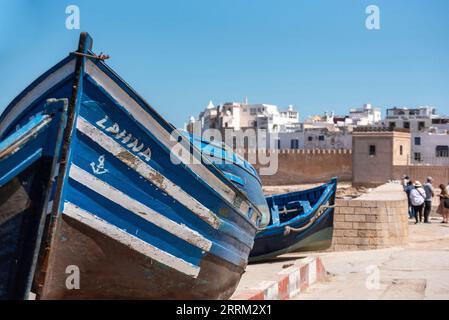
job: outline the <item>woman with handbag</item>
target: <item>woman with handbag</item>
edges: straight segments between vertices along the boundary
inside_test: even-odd
[[[439,196],[440,200],[440,204],[436,212],[442,215],[443,219],[442,223],[448,223],[449,215],[449,194],[447,189],[445,185],[441,184],[440,186],[441,192]]]

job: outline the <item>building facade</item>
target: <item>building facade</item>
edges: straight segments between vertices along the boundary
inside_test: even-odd
[[[382,117],[381,108],[374,107],[370,104],[365,104],[360,108],[351,108],[349,112],[349,119],[350,119],[349,123],[355,126],[374,126],[382,122]]]
[[[353,135],[352,159],[353,167],[353,185],[371,185],[376,186],[384,183],[391,179],[394,174],[393,166],[405,166],[410,165],[411,141],[411,136],[407,129],[387,128],[373,128],[368,127],[364,128],[358,128],[354,130]]]
[[[210,128],[217,129],[222,131],[226,129],[232,129],[236,131],[250,128],[257,129],[262,129],[268,132],[282,132],[294,130],[299,124],[299,114],[291,105],[287,109],[280,111],[276,105],[266,104],[251,104],[246,101],[244,102],[229,102],[215,106],[210,102],[203,112],[201,112],[197,120],[195,118],[193,121],[200,121],[202,131]],[[192,123],[192,118],[189,122]]]
[[[439,115],[435,107],[423,106],[424,107],[412,108],[398,107],[387,109],[387,114],[384,122],[384,126],[390,128],[397,128],[409,130],[411,134],[411,160],[413,164],[434,165],[449,165],[449,117]]]
[[[262,137],[237,139],[233,138],[231,145],[235,148],[294,149],[353,149],[353,130],[360,128],[381,128],[405,130],[410,132],[410,150],[408,154],[411,163],[426,165],[449,165],[449,117],[439,115],[436,108],[428,106],[414,108],[396,107],[387,109],[386,117],[382,120],[381,109],[365,103],[361,108],[351,108],[348,115],[342,116],[337,116],[332,112],[326,112],[322,115],[311,116],[300,123],[298,112],[291,106],[281,112],[276,105],[266,104],[250,104],[246,101],[226,103],[216,106],[211,102],[200,115],[198,119],[191,118],[189,125],[195,123],[201,127],[201,132],[206,129],[219,129],[222,133],[226,129],[232,129],[233,132],[242,133],[249,129],[262,129],[267,133]]]

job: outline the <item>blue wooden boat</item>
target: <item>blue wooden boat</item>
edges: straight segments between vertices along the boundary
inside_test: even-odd
[[[12,134],[31,117],[41,112],[47,99],[68,98],[67,123],[64,129],[61,150],[58,159],[56,186],[47,201],[51,208],[50,221],[40,253],[36,276],[37,299],[77,298],[198,299],[226,299],[232,295],[246,266],[257,229],[266,226],[270,219],[267,207],[260,208],[254,200],[260,199],[260,195],[252,197],[238,189],[225,174],[200,153],[191,141],[180,134],[151,107],[104,62],[105,56],[96,56],[91,50],[92,40],[88,34],[82,32],[78,50],[57,64],[34,82],[10,104],[0,118],[0,141]],[[66,281],[71,272],[80,278],[80,288]]]
[[[254,246],[250,254],[250,262],[254,262],[267,260],[286,253],[302,251],[315,251],[327,249],[331,246],[333,233],[333,223],[335,200],[337,185],[337,179],[335,178],[328,183],[315,188],[297,192],[270,196],[266,198],[271,214],[270,224],[256,235]]]
[[[62,131],[65,125],[65,116],[67,108],[67,100],[59,101],[49,100],[40,112],[0,142],[0,286],[0,299],[26,299],[30,290],[43,231],[47,208],[46,203],[52,189],[54,179],[52,179],[57,165],[56,159],[61,147]]]
[[[222,143],[212,142],[190,134],[189,137],[216,166],[243,192],[249,195],[262,211],[270,211],[270,222],[268,226],[257,233],[253,249],[250,254],[250,262],[255,262],[270,259],[283,254],[295,251],[314,251],[327,249],[331,246],[333,233],[333,219],[337,181],[336,177],[328,183],[318,187],[302,191],[271,196],[265,198],[260,191],[262,186],[261,181],[254,167]]]
[[[209,141],[201,137],[186,133],[182,133],[202,152],[202,155],[210,160],[242,193],[246,194],[264,215],[271,216],[270,209],[262,189],[262,183],[256,169],[247,161],[236,153],[222,142]]]

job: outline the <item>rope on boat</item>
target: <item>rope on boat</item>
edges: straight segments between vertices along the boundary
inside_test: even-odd
[[[102,61],[106,60],[110,58],[110,56],[106,54],[100,53],[100,55],[96,55],[88,54],[77,52],[70,53],[78,56],[82,56],[94,59],[102,60]]]
[[[318,209],[316,214],[311,218],[307,224],[299,228],[294,228],[290,226],[285,226],[284,231],[284,236],[288,236],[291,232],[296,233],[302,232],[311,226],[327,209],[331,209],[335,208],[335,205],[323,205]]]

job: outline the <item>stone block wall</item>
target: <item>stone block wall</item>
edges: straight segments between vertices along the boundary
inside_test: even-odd
[[[392,179],[400,180],[405,175],[410,176],[412,180],[420,180],[423,184],[428,176],[432,176],[434,180],[433,184],[437,189],[440,183],[446,185],[449,183],[449,166],[413,165],[407,166],[394,166]]]
[[[261,151],[273,156],[277,161],[277,169],[274,175],[261,175],[262,184],[266,186],[289,185],[308,183],[316,183],[327,182],[334,177],[338,177],[340,181],[352,181],[352,150],[321,150],[283,149],[281,150],[263,150]],[[266,165],[259,163],[259,157],[255,156],[256,151],[252,149],[249,150],[239,149],[235,151],[251,162],[259,172],[261,167],[266,167]],[[249,160],[254,158],[256,161]]]
[[[406,245],[408,242],[408,230],[407,201],[400,185],[388,184],[374,190],[369,194],[353,200],[337,200],[334,221],[334,229],[332,250],[360,250],[375,249]]]

